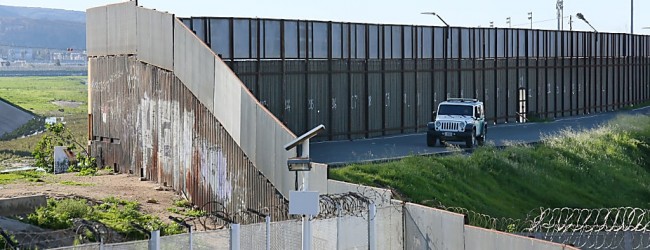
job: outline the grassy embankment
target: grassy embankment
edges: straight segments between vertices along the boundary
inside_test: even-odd
[[[77,140],[83,143],[87,137],[87,85],[82,84],[88,78],[82,76],[78,77],[0,77],[0,97],[37,115],[45,117],[55,116],[64,118],[67,126]],[[18,162],[30,158],[34,147],[41,138],[41,134],[7,141],[0,141],[0,170],[13,162]],[[80,103],[78,107],[62,106],[54,104],[55,101],[66,101]]]
[[[400,161],[381,164],[356,165],[330,170],[329,178],[343,181],[393,189],[409,201],[432,206],[460,207],[497,217],[524,218],[531,209],[542,207],[566,207],[593,208],[626,206],[650,208],[650,132],[650,116],[620,116],[608,124],[590,131],[564,131],[558,135],[545,138],[542,144],[535,146],[518,145],[501,150],[488,146],[479,148],[471,155],[456,155],[445,157],[408,157]]]

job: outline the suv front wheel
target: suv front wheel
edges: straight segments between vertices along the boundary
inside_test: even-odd
[[[466,140],[466,147],[469,148],[473,148],[476,144],[477,146],[477,137],[475,135],[475,131],[473,131],[471,136]]]
[[[432,147],[436,145],[436,141],[437,141],[436,137],[435,137],[431,135],[427,135],[427,145],[428,147]]]

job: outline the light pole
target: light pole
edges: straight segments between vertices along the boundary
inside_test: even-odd
[[[631,33],[629,34],[633,34],[634,32],[634,28],[633,24],[634,16],[633,0],[631,0]]]
[[[300,150],[296,150],[298,155],[287,160],[288,170],[295,172],[296,182],[296,191],[290,191],[289,208],[289,214],[298,214],[302,215],[302,250],[310,250],[312,243],[312,227],[311,223],[312,217],[318,215],[319,209],[318,192],[309,192],[309,171],[312,169],[311,164],[309,147],[310,139],[325,130],[325,126],[321,124],[283,146],[288,151],[296,147],[300,147]],[[302,190],[298,192],[298,172],[303,172]]]
[[[434,12],[423,12],[420,14],[428,15],[432,15],[437,17],[440,21],[444,23],[445,27],[445,35],[443,51],[444,67],[445,71],[444,78],[444,88],[445,98],[449,97],[448,96],[447,84],[448,80],[448,55],[449,37],[450,27],[448,23],[443,20],[441,16],[440,16]],[[435,103],[432,103],[432,110],[436,109],[435,108]]]
[[[528,20],[530,20],[530,28],[533,29],[533,15],[532,17],[533,13],[532,12],[528,12]]]
[[[587,21],[582,13],[577,13],[576,16],[578,19],[582,20],[591,27],[594,31],[595,32],[597,33],[598,31]]]

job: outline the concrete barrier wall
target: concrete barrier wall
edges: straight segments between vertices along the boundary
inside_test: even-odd
[[[190,90],[208,110],[214,114],[214,104],[215,74],[214,59],[212,51],[204,44],[199,40],[195,38],[194,34],[190,31],[177,19],[174,24],[174,73]],[[223,123],[225,117],[216,117]],[[229,133],[232,129],[225,128]],[[232,106],[239,106],[233,103]],[[237,142],[237,137],[233,137]]]
[[[404,249],[404,226],[403,207],[400,205],[387,206],[378,208],[376,218],[377,245],[378,249]]]
[[[242,82],[219,57],[179,20],[176,18],[174,26],[174,72],[181,80],[215,116],[258,169],[268,178],[269,178],[284,196],[288,198],[288,192],[294,189],[295,175],[289,172],[286,163],[289,156],[295,156],[295,149],[288,152],[282,146],[297,137],[255,99]]]
[[[325,164],[315,163],[311,163],[312,169],[309,174],[309,191],[317,191],[321,194],[328,194],[328,184],[329,180],[327,178],[327,170],[328,166]]]
[[[137,54],[137,43],[136,39],[137,35],[137,18],[135,4],[133,1],[126,2],[88,9],[87,18],[87,52],[89,56],[117,55]]]
[[[35,196],[31,196],[11,198],[0,199],[0,216],[10,216],[22,214],[27,214],[32,213],[39,207],[47,205],[46,197],[43,195],[37,195]]]
[[[174,64],[174,43],[173,45],[174,37],[174,14],[158,12],[143,8],[137,8],[137,56],[139,60],[167,70],[173,70]]]
[[[579,249],[577,248],[565,245],[517,235],[471,226],[465,225],[465,249],[499,250],[502,249],[518,249],[541,250],[551,250],[574,249]]]
[[[449,212],[411,203],[407,203],[404,208],[404,224],[405,230],[404,235],[405,249],[447,249],[451,250],[460,249],[464,249],[464,216],[462,215]]]
[[[137,54],[137,17],[135,5],[135,0],[112,5],[107,8],[107,23],[109,24],[107,27],[107,53],[111,55],[122,55]]]
[[[107,6],[98,7],[87,9],[86,21],[87,37],[86,35],[87,52],[88,56],[95,56],[108,55],[107,50],[107,28],[109,24],[107,21]]]

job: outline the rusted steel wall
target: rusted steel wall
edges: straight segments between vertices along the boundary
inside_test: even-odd
[[[113,166],[118,172],[133,174],[171,187],[185,195],[195,204],[200,206],[215,201],[206,208],[213,211],[225,211],[233,218],[245,223],[258,222],[264,219],[245,213],[249,209],[261,211],[268,207],[274,220],[287,219],[287,201],[274,186],[253,164],[217,119],[172,72],[139,61],[133,56],[106,56],[89,58],[90,93],[93,97],[91,123],[92,138],[91,153],[100,160],[100,165]]]

